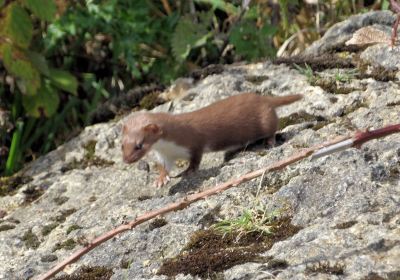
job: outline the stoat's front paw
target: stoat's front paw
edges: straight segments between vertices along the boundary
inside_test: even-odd
[[[161,187],[167,184],[170,180],[170,179],[169,175],[160,175],[156,181],[155,182],[156,187],[160,188]]]

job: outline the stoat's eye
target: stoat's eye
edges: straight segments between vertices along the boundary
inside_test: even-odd
[[[143,143],[138,143],[135,145],[135,149],[137,150],[141,150],[143,146]]]

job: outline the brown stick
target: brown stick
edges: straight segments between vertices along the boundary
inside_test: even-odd
[[[168,0],[161,0],[163,6],[168,15],[170,15],[172,12],[171,8],[168,2]]]
[[[189,205],[199,200],[215,194],[217,194],[225,190],[251,180],[262,175],[264,173],[281,169],[289,165],[309,156],[319,149],[350,139],[350,137],[342,136],[334,139],[301,151],[296,154],[268,166],[246,174],[240,177],[218,185],[201,192],[187,196],[177,202],[168,205],[162,208],[145,213],[128,223],[120,226],[92,240],[89,244],[75,252],[75,253],[38,278],[36,280],[46,280],[53,276],[60,271],[67,265],[77,261],[80,257],[93,249],[99,245],[120,233],[130,230],[142,223],[160,215],[185,208]],[[399,124],[371,132],[365,132],[359,133],[352,139],[360,145],[369,140],[382,137],[394,133],[399,132],[400,124]]]
[[[395,133],[399,133],[400,131],[400,124],[394,124],[396,125],[391,125],[386,127],[370,131],[361,132],[357,133],[353,139],[353,147],[359,147],[366,142],[375,139],[389,135]]]

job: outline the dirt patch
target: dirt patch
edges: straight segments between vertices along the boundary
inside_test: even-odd
[[[76,208],[72,208],[68,209],[60,211],[59,215],[56,216],[51,218],[51,220],[56,222],[61,223],[65,222],[66,218],[78,210],[74,209]]]
[[[77,271],[70,275],[65,275],[55,278],[55,280],[87,280],[91,279],[102,280],[106,280],[110,279],[113,274],[113,272],[111,268],[104,267],[100,266],[95,266],[91,267],[87,266],[83,266]]]
[[[327,261],[322,261],[307,266],[306,269],[306,274],[311,274],[318,273],[334,275],[344,275],[345,264],[339,263],[340,262],[331,263]]]
[[[237,232],[224,234],[213,229],[203,230],[198,231],[193,234],[188,244],[177,257],[165,260],[158,272],[159,275],[175,276],[180,273],[195,275],[202,277],[210,276],[239,264],[250,262],[268,262],[267,258],[260,257],[260,253],[269,250],[274,243],[289,238],[298,232],[301,228],[291,225],[291,217],[284,217],[275,221],[271,224],[273,227],[272,234],[266,235],[256,232],[250,232],[245,234],[241,234],[239,239]]]
[[[89,141],[85,143],[85,144],[81,146],[85,149],[85,153],[83,159],[79,161],[75,159],[69,163],[65,166],[63,166],[61,170],[62,172],[66,172],[73,169],[84,169],[90,166],[100,166],[104,167],[113,165],[115,163],[112,161],[110,161],[99,157],[95,155],[95,148],[97,141],[93,140],[89,140]]]
[[[32,178],[28,176],[24,176],[18,173],[14,175],[9,177],[0,177],[0,196],[13,195],[14,195],[19,188],[28,183],[32,181]]]
[[[312,125],[320,128],[330,122],[325,118],[321,116],[317,116],[311,115],[304,111],[300,111],[292,114],[286,117],[283,117],[279,119],[279,129],[281,130],[290,125],[299,124],[305,122],[315,122],[315,125]]]
[[[25,196],[24,199],[24,205],[27,205],[33,202],[38,199],[38,198],[44,194],[44,189],[40,187],[32,186],[28,186],[23,192]]]
[[[346,229],[351,227],[356,224],[357,224],[357,221],[348,221],[346,222],[340,223],[335,226],[336,229]]]
[[[273,61],[274,64],[286,64],[291,66],[298,65],[301,67],[305,67],[307,65],[311,67],[315,71],[321,71],[327,69],[333,69],[340,68],[338,69],[349,68],[354,68],[355,66],[350,58],[343,58],[338,56],[334,54],[328,54],[314,57],[312,56],[295,56],[287,58],[278,58]]]
[[[30,230],[26,231],[22,238],[22,239],[24,242],[26,247],[29,248],[35,249],[39,247],[40,243],[41,243],[38,238],[32,231],[32,229],[28,229]]]

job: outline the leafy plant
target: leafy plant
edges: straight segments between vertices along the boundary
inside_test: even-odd
[[[314,72],[310,66],[306,63],[304,67],[299,66],[301,65],[295,64],[294,65],[294,66],[299,73],[306,76],[307,80],[310,84],[313,84],[318,78],[318,77]]]
[[[268,235],[273,233],[273,222],[276,221],[280,214],[280,211],[268,212],[260,203],[259,205],[250,209],[244,209],[242,214],[238,218],[234,219],[229,219],[221,221],[212,226],[213,228],[223,233],[238,233],[238,240],[243,235],[248,233],[257,232],[261,234]]]
[[[204,46],[209,38],[212,36],[212,32],[208,30],[208,27],[211,23],[212,13],[201,13],[199,16],[200,20],[197,24],[193,17],[188,16],[184,16],[180,18],[176,27],[173,35],[171,40],[171,44],[172,52],[176,61],[181,63],[186,60],[191,50],[198,47]]]
[[[357,69],[353,69],[346,71],[340,71],[338,68],[336,72],[334,75],[335,80],[339,82],[349,82],[353,79],[354,79],[357,74],[358,74],[358,70]]]
[[[0,5],[2,16],[0,19],[0,56],[4,66],[8,73],[12,76],[13,80],[17,87],[8,94],[14,94],[13,103],[14,110],[12,115],[16,128],[13,133],[8,157],[5,169],[5,174],[12,174],[17,168],[22,155],[21,143],[26,123],[22,120],[18,120],[21,115],[20,109],[21,103],[27,115],[36,118],[43,116],[50,117],[57,111],[59,104],[59,95],[61,91],[73,94],[77,94],[77,81],[75,77],[68,72],[50,67],[44,55],[39,52],[35,47],[36,34],[41,29],[36,27],[38,21],[50,21],[54,20],[56,16],[57,8],[53,0],[22,0],[20,1],[5,1]],[[31,20],[30,12],[35,18],[35,20]]]
[[[276,2],[258,0],[250,1],[204,0],[182,1],[157,1],[153,0],[139,1],[113,0],[78,1],[38,0],[0,0],[0,173],[10,174],[19,169],[22,164],[54,148],[93,122],[93,114],[102,102],[124,94],[133,87],[150,82],[167,84],[178,77],[210,64],[223,64],[243,60],[256,60],[275,55],[276,50],[284,43],[288,36],[292,36],[283,54],[297,53],[321,36],[321,31],[353,13],[365,10],[365,6],[356,1],[319,2],[318,6],[295,0],[280,0]],[[383,10],[389,5],[387,0],[379,0],[380,6]],[[2,115],[6,115],[10,125],[3,125]]]
[[[235,47],[236,54],[241,56],[248,60],[253,60],[261,57],[270,56],[274,55],[274,49],[270,46],[268,46],[267,39],[271,39],[275,33],[277,29],[269,24],[265,24],[262,28],[257,28],[256,23],[251,20],[245,19],[232,29],[229,38],[230,43]]]

